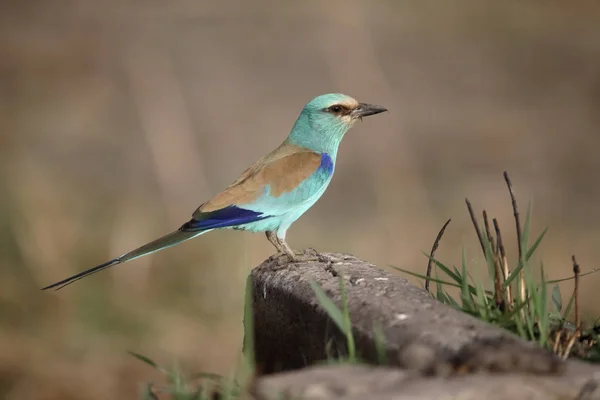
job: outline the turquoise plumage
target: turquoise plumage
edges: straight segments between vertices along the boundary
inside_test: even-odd
[[[111,260],[48,286],[42,289],[61,288],[77,280],[115,265],[127,262],[183,242],[215,229],[232,229],[266,233],[268,239],[280,253],[286,254],[292,261],[299,259],[285,240],[287,229],[323,195],[333,176],[339,145],[345,134],[358,119],[386,111],[384,107],[358,102],[351,97],[341,94],[326,94],[314,98],[304,106],[286,140],[278,147],[249,168],[233,183],[210,200],[202,204],[192,215],[192,219],[175,231]]]

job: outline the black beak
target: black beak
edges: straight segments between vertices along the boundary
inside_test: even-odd
[[[381,106],[365,103],[359,103],[358,107],[354,109],[351,113],[354,118],[360,118],[377,114],[387,111],[387,109]]]

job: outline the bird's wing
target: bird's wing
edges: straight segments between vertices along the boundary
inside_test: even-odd
[[[283,202],[289,203],[290,207],[294,206],[285,195],[298,190],[302,183],[306,181],[319,170],[323,168],[323,157],[327,158],[326,166],[327,172],[332,168],[329,156],[300,147],[288,145],[282,145],[271,153],[257,162],[249,168],[233,183],[210,200],[204,203],[194,212],[193,217],[182,229],[187,230],[210,229],[237,225],[256,221],[276,215],[281,214]],[[295,197],[295,201],[301,201],[303,197],[308,197],[311,193],[307,192]]]

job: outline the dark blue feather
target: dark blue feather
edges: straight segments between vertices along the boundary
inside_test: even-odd
[[[322,153],[321,156],[321,162],[318,170],[325,173],[329,176],[333,174],[334,168],[334,163],[330,156],[326,153]]]
[[[229,206],[218,210],[203,213],[199,216],[194,218],[185,224],[180,229],[183,231],[197,231],[210,229],[230,227],[262,220],[271,217],[258,212],[233,206]]]

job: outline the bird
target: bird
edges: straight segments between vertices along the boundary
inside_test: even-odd
[[[286,234],[291,225],[320,199],[333,177],[339,146],[344,136],[355,123],[365,117],[389,111],[381,106],[359,102],[350,96],[339,93],[329,93],[317,96],[304,105],[287,137],[279,146],[248,168],[231,184],[195,210],[191,219],[176,230],[111,260],[42,288],[58,290],[78,280],[117,265],[125,263],[170,247],[217,229],[231,229],[265,233],[267,238],[277,251],[278,256],[287,255],[290,262],[302,261],[302,256],[296,255],[286,241]]]

